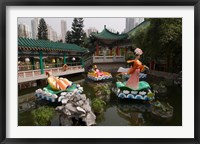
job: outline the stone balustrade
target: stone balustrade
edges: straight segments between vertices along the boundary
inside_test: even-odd
[[[36,70],[22,71],[18,71],[18,83],[20,83],[36,80],[40,79],[44,79],[48,77],[45,74],[46,71],[50,71],[54,76],[59,76],[72,74],[84,72],[85,71],[84,68],[83,69],[81,65],[77,65],[79,66],[69,66],[67,70],[65,72],[62,67],[53,68],[49,69],[44,69],[44,74],[41,74],[40,69]]]

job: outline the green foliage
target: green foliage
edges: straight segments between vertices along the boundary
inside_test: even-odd
[[[48,40],[48,31],[46,23],[44,19],[42,17],[39,22],[38,31],[38,39],[47,40]]]
[[[158,101],[154,102],[152,106],[154,111],[157,111],[155,110],[159,111],[160,116],[162,113],[162,115],[166,114],[170,114],[173,113],[173,108],[169,103],[161,102],[157,100]],[[167,112],[172,112],[170,113],[165,113]]]
[[[83,29],[84,25],[83,22],[84,22],[83,18],[74,18],[73,23],[72,21],[72,25],[71,29],[72,27],[71,36],[72,36],[71,43],[74,43],[80,46],[83,46],[84,40],[86,36],[86,34]]]
[[[92,108],[94,112],[98,114],[103,112],[104,108],[106,105],[106,103],[102,100],[98,98],[96,98],[92,100]]]
[[[135,34],[131,36],[132,44],[133,42],[134,47],[139,47],[143,49],[144,53],[142,57],[144,62],[151,60],[153,60],[159,62],[159,60],[166,60],[167,62],[167,71],[172,72],[177,72],[181,70],[182,60],[182,19],[180,18],[151,18],[147,19],[150,21],[150,26],[138,29],[135,33]]]
[[[104,113],[98,113],[100,114],[96,115],[96,123],[100,123],[104,121],[105,121],[105,117]]]
[[[66,33],[65,40],[66,43],[72,43],[72,32],[71,31],[67,31]]]
[[[89,38],[85,36],[83,40],[83,45],[82,43],[83,47],[87,48],[91,47],[90,38]]]
[[[106,95],[110,95],[111,91],[110,90],[110,84],[105,84],[107,83],[103,84],[104,85],[101,84],[94,86],[94,89],[96,96]]]
[[[128,50],[126,53],[125,57],[126,61],[129,60],[136,58],[135,57],[134,53],[132,51]]]
[[[32,111],[31,114],[34,121],[34,125],[39,126],[45,126],[49,125],[52,118],[55,112],[54,108],[49,108],[51,107],[42,106],[44,107],[40,107]]]

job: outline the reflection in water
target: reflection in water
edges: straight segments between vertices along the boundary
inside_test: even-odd
[[[26,102],[20,103],[18,107],[19,107],[18,110],[19,112],[23,112],[27,111],[31,109],[34,109],[35,107],[35,102],[33,101],[29,101],[31,102]]]
[[[62,126],[86,126],[86,123],[84,122],[80,119],[74,119],[76,118],[71,119],[66,115],[63,113],[62,112],[59,116],[59,125]]]
[[[132,103],[130,102],[125,101],[117,103],[117,111],[120,117],[122,117],[131,123],[130,124],[130,125],[139,126],[144,125],[148,125],[148,123],[144,123],[147,121],[160,118],[163,121],[168,120],[173,117],[173,107],[168,103],[156,101],[154,101],[150,103],[146,103],[136,102],[138,103],[132,102]]]
[[[125,113],[122,111],[121,112],[118,108],[118,112],[120,116],[128,121],[130,121],[131,125],[138,126],[144,125],[145,122],[143,117],[142,113],[137,112]]]
[[[157,101],[153,103],[152,106],[152,114],[153,114],[162,118],[168,118],[166,119],[171,118],[172,118],[173,114],[174,108],[168,103]]]
[[[102,113],[103,112],[106,105],[106,103],[102,100],[100,98],[96,98],[92,100],[92,108],[95,114],[97,114],[97,115]]]
[[[151,104],[147,103],[144,103],[144,104],[140,102],[138,103],[134,103],[132,100],[132,104],[129,100],[129,102],[123,101],[125,102],[118,102],[117,105],[117,111],[120,117],[124,118],[125,119],[129,122],[129,125],[138,126],[146,125],[145,124],[145,120],[143,114],[146,114],[151,111]]]
[[[139,101],[131,100],[124,100],[120,99],[111,91],[112,87],[115,87],[115,82],[111,81],[99,82],[94,82],[84,78],[87,78],[83,75],[76,75],[73,77],[67,77],[72,81],[77,81],[74,83],[79,83],[84,89],[83,93],[87,95],[85,96],[90,99],[91,102],[96,99],[99,99],[105,102],[105,105],[101,108],[104,109],[100,113],[96,115],[96,126],[129,126],[127,125],[135,126],[152,126],[161,125],[165,126],[182,125],[182,103],[181,105],[182,97],[182,91],[180,87],[173,85],[167,87],[166,93],[159,94],[161,93],[156,94],[156,100],[160,100],[152,103],[147,103]],[[35,109],[44,106],[55,109],[59,104],[57,103],[50,103],[44,100],[36,100],[34,99],[28,100],[28,96],[33,97],[35,90],[31,89],[27,95],[26,94],[27,101],[20,102],[18,106],[19,108],[19,126],[26,125],[34,125],[34,121],[31,112]],[[73,120],[69,121],[66,116],[56,111],[50,125],[56,125],[54,126],[65,125],[63,126],[70,125],[86,125],[78,120]],[[155,83],[153,78],[148,76],[150,84],[157,83],[158,79]],[[19,100],[22,96],[19,96]]]
[[[112,83],[110,82],[100,82],[86,81],[86,82],[85,86],[86,84],[90,90],[90,94],[92,90],[93,91],[94,97],[98,98],[106,102],[109,102],[110,101],[111,89],[110,89],[112,85]]]

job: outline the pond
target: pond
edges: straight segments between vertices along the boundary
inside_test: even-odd
[[[170,116],[166,116],[167,112],[164,107],[161,112],[155,107],[153,103],[146,102],[126,99],[120,99],[112,92],[112,88],[116,86],[115,85],[116,80],[115,73],[111,74],[115,77],[110,80],[99,82],[95,82],[87,78],[86,74],[77,74],[65,76],[70,80],[82,86],[84,90],[84,94],[92,101],[97,98],[103,100],[105,103],[100,113],[96,114],[96,126],[182,126],[182,87],[175,85],[171,82],[154,76],[148,75],[145,81],[147,81],[152,87],[158,91],[155,97],[155,102],[158,102],[164,106],[169,105],[173,108],[173,110]],[[55,103],[51,103],[47,101],[38,99],[34,96],[35,90],[39,88],[45,87],[41,85],[39,86],[19,91],[18,118],[18,125],[21,126],[47,125],[54,126],[61,126],[61,114],[54,109],[61,104]],[[33,116],[37,113],[39,115],[44,115],[45,119],[50,119],[48,123],[44,122],[43,124],[43,119],[39,119]],[[50,118],[48,114],[53,115]],[[36,111],[40,108],[40,112]]]

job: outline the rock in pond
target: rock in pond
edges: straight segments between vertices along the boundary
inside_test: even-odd
[[[72,122],[75,120],[78,122],[81,121],[85,123],[85,125],[89,126],[94,125],[96,124],[95,119],[96,121],[96,117],[91,108],[90,104],[90,100],[87,98],[86,98],[85,94],[75,93],[69,98],[68,96],[64,95],[66,93],[62,93],[62,98],[61,103],[62,101],[62,106],[59,106],[55,109],[61,112],[61,114],[60,121],[61,125],[77,125]]]

